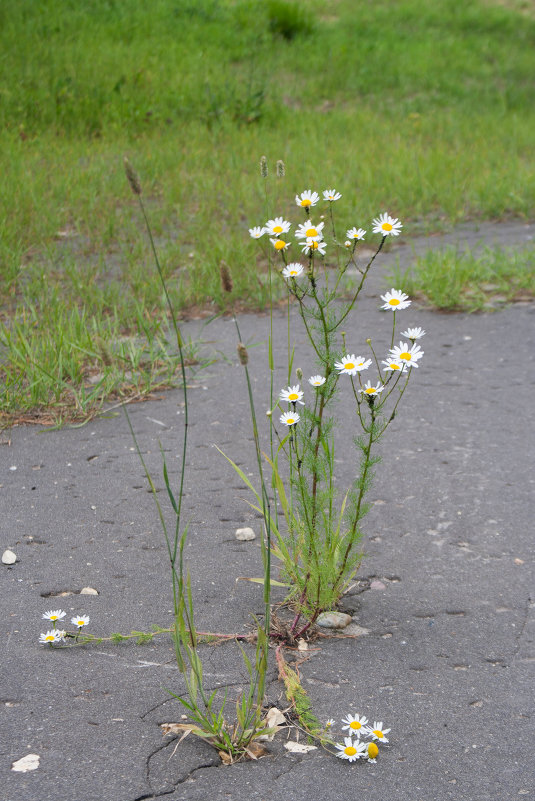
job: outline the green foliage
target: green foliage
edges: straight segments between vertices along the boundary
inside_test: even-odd
[[[441,250],[429,251],[423,256],[417,258],[414,265],[404,272],[397,270],[391,278],[401,281],[411,294],[422,296],[436,308],[450,310],[480,311],[499,307],[516,299],[526,299],[535,296],[535,250],[532,246],[518,250],[499,248],[485,248],[478,253],[449,246]]]
[[[267,5],[269,28],[273,34],[282,36],[285,40],[291,40],[300,35],[309,35],[313,32],[315,27],[312,21],[312,15],[310,11],[295,0],[268,0]]]

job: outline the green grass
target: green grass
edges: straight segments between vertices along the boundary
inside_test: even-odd
[[[345,197],[338,230],[355,225],[369,229],[370,218],[385,210],[403,219],[405,237],[471,218],[533,217],[535,212],[535,169],[532,157],[532,132],[535,126],[535,19],[491,0],[436,0],[431,5],[421,0],[308,0],[307,5],[289,0],[93,0],[84,4],[74,0],[21,0],[0,7],[0,276],[3,366],[0,373],[8,388],[0,402],[4,414],[33,406],[36,381],[28,372],[45,348],[58,355],[67,340],[73,352],[90,354],[71,373],[99,371],[97,336],[119,355],[126,336],[137,343],[140,370],[156,357],[152,349],[166,325],[164,304],[137,209],[125,181],[121,157],[127,154],[140,175],[166,278],[176,309],[200,305],[216,310],[225,307],[217,270],[222,258],[232,269],[235,299],[253,308],[267,303],[266,260],[246,229],[265,222],[268,214],[295,214],[294,195],[306,188],[336,187]],[[263,153],[272,168],[279,157],[286,162],[286,178],[270,181],[267,209],[257,163]],[[72,380],[60,356],[45,368],[67,388]],[[114,391],[130,391],[119,375],[133,369],[122,354]],[[55,397],[51,383],[39,402]],[[28,343],[25,368],[20,337]]]
[[[430,250],[422,257],[418,257],[414,265],[406,271],[396,270],[390,277],[394,284],[403,286],[406,292],[425,301],[438,309],[448,311],[472,311],[493,310],[511,302],[530,300],[535,294],[535,247],[530,247],[519,250],[486,248],[479,254],[449,246],[440,251]]]

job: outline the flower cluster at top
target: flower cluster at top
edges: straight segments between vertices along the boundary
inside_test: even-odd
[[[373,725],[369,724],[368,719],[364,716],[356,714],[348,714],[342,721],[342,730],[348,731],[348,736],[344,736],[344,743],[334,743],[337,750],[337,756],[350,762],[363,758],[369,762],[375,763],[379,752],[378,743],[389,743],[386,734],[390,733],[390,728],[383,728],[383,721],[374,721]],[[329,720],[325,728],[328,732],[334,724],[334,720]],[[362,741],[361,738],[370,738],[369,741]]]
[[[39,639],[40,644],[47,644],[51,645],[65,641],[69,637],[76,637],[81,632],[82,628],[88,625],[91,619],[86,615],[75,616],[71,618],[71,624],[77,627],[77,633],[69,632],[65,630],[56,628],[56,624],[61,621],[66,617],[66,612],[58,609],[45,612],[42,616],[43,619],[52,622],[53,628],[45,633],[41,633]]]
[[[325,255],[327,246],[323,234],[324,222],[313,223],[310,217],[310,209],[316,206],[320,200],[319,194],[311,190],[306,190],[295,196],[295,204],[306,212],[306,222],[298,225],[295,231],[295,237],[299,242],[301,252],[308,256],[316,254]],[[267,221],[264,226],[256,226],[248,230],[250,235],[253,239],[260,239],[264,234],[268,235],[275,250],[285,252],[290,246],[288,235],[292,224],[281,216]],[[385,238],[389,236],[398,236],[402,228],[402,223],[385,212],[372,220],[372,232],[381,234]],[[363,240],[366,233],[365,229],[354,227],[347,230],[345,246],[350,247],[355,245],[357,241]],[[304,271],[301,265],[295,263],[287,266],[283,272],[284,278],[296,278]],[[323,193],[323,201],[330,205],[343,196],[335,189],[325,189]]]

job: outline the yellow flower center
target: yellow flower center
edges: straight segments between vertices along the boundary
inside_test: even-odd
[[[386,231],[391,231],[393,228],[393,226],[389,223],[386,222],[382,224],[382,229]]]
[[[399,305],[400,301],[400,300],[396,298],[393,298],[388,301],[389,305],[394,306],[395,306]]]
[[[54,641],[55,639],[56,638],[52,635],[48,635],[45,639],[47,640],[45,641]]]
[[[311,200],[309,199],[302,199],[301,202],[301,206],[304,207],[310,207],[311,205]]]
[[[371,388],[366,388],[365,391],[366,394],[374,394],[376,391],[377,390],[373,387],[369,387]],[[360,729],[360,725],[359,723],[359,727]]]
[[[299,395],[296,393],[292,393],[288,395],[288,399],[291,401],[296,401],[299,399]]]
[[[293,276],[297,275],[298,274],[297,270],[293,269],[295,270],[290,270],[290,275]]]
[[[294,424],[295,423],[295,419],[293,418],[287,418],[287,424],[290,425]]]
[[[274,245],[275,249],[280,250],[284,249],[286,245],[286,242],[280,239],[276,241]]]
[[[350,362],[348,362],[344,365],[344,369],[349,370],[354,369],[355,367],[354,363]]]
[[[380,739],[382,739],[384,736],[382,731],[380,730],[373,730],[373,733]]]
[[[282,226],[278,225],[273,227],[273,232],[276,233],[281,233],[283,230]]]
[[[50,615],[49,618],[52,621],[54,621],[58,619],[58,615]]]
[[[317,230],[313,227],[312,227],[306,230],[306,236],[309,237],[313,237],[318,236],[318,234]]]
[[[390,366],[392,370],[397,370],[401,369],[400,365],[399,365],[395,363],[391,363]]]
[[[352,746],[348,746],[344,748],[344,753],[349,756],[353,756],[357,753],[356,748],[355,748]]]
[[[402,353],[401,353],[399,358],[402,359],[407,360],[407,361],[411,360],[411,354],[408,352],[404,352]]]
[[[350,728],[356,730],[360,729],[362,724],[361,723],[356,721],[352,721],[350,724]]]
[[[368,746],[368,755],[370,759],[374,759],[377,757],[379,750],[376,744],[374,743],[369,743]]]

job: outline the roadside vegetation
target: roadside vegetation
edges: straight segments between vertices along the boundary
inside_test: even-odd
[[[159,284],[148,268],[149,242],[139,244],[140,215],[125,184],[121,157],[127,155],[140,175],[165,278],[176,310],[200,306],[215,314],[227,304],[218,281],[221,259],[233,267],[233,299],[251,308],[264,307],[268,298],[267,261],[243,232],[266,214],[257,162],[264,153],[271,164],[283,158],[287,171],[279,196],[286,199],[307,188],[321,190],[334,185],[347,201],[339,227],[359,225],[386,210],[404,220],[404,231],[413,235],[471,219],[532,218],[535,212],[535,169],[532,157],[532,133],[535,122],[535,20],[516,3],[445,0],[375,0],[308,0],[307,5],[287,0],[94,0],[89,3],[21,0],[0,9],[0,161],[0,320],[1,381],[0,419],[9,421],[22,411],[41,420],[47,406],[61,404],[61,419],[83,419],[100,407],[104,397],[141,395],[173,379],[177,358],[169,355],[165,304]],[[272,197],[270,208],[285,212],[278,197]]]

